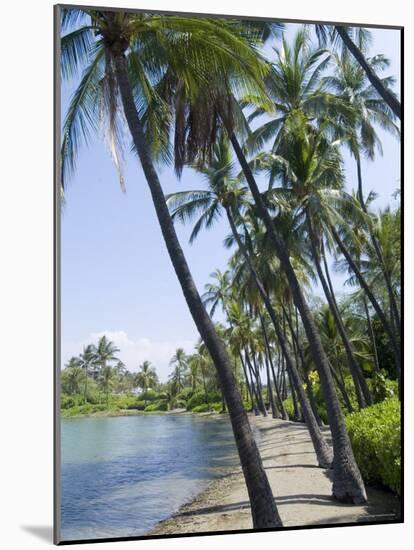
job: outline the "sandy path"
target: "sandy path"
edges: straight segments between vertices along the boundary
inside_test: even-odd
[[[399,518],[399,501],[395,496],[377,489],[368,489],[368,504],[361,506],[346,505],[334,501],[331,496],[331,484],[328,471],[318,468],[309,435],[305,426],[300,424],[260,417],[251,417],[252,425],[260,430],[259,442],[262,457],[284,526],[317,525],[352,522],[395,520]],[[148,534],[170,534],[247,529],[252,529],[251,517],[247,493],[240,467],[237,470],[211,483],[208,488],[191,502],[183,506],[175,516],[159,524]]]

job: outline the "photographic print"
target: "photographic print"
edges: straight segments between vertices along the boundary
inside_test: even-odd
[[[57,544],[106,540],[402,522],[401,402],[403,391],[401,340],[401,238],[402,28],[366,25],[227,16],[61,5],[55,7],[56,247],[55,450],[55,540]]]

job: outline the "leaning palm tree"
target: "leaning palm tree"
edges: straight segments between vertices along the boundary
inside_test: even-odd
[[[361,157],[363,153],[368,159],[373,160],[376,151],[382,152],[382,147],[376,129],[376,125],[399,138],[400,134],[398,126],[394,122],[396,118],[393,112],[369,82],[364,71],[357,63],[353,62],[345,52],[340,55],[335,55],[335,73],[323,80],[336,95],[353,106],[353,120],[343,120],[348,131],[347,143],[351,153],[355,159],[357,168],[358,188],[358,197],[363,210],[367,213],[367,206],[364,197],[362,176]],[[400,336],[400,326],[399,313],[392,287],[390,276],[384,264],[383,252],[374,231],[370,231],[370,238],[382,270],[390,301],[390,306],[393,311],[393,316],[396,320],[396,332]],[[389,66],[389,60],[380,54],[368,60],[372,66],[381,70]],[[395,81],[391,76],[382,80],[390,84]]]
[[[236,224],[240,216],[239,210],[246,199],[247,192],[233,175],[233,165],[231,161],[230,149],[227,140],[223,136],[214,149],[214,158],[208,167],[199,169],[206,179],[208,186],[208,190],[186,191],[180,192],[169,195],[168,202],[172,210],[173,219],[178,219],[182,221],[191,220],[193,216],[198,215],[190,239],[191,243],[203,227],[209,228],[224,212],[227,218],[234,238],[252,277],[256,294],[262,300],[271,319],[288,365],[289,372],[294,380],[294,385],[299,394],[303,410],[318,460],[321,467],[330,467],[332,463],[332,453],[319,428],[310,404],[302,386],[302,381],[292,358],[275,312],[268,292],[261,281],[251,253],[239,235]],[[249,369],[255,373],[257,392],[260,408],[266,417],[267,413],[263,401],[261,389],[260,377],[256,368]],[[249,367],[251,350],[245,349],[245,358]],[[207,297],[207,301],[213,299],[214,294]],[[255,365],[253,353],[253,365]]]
[[[100,106],[106,108],[111,146],[117,166],[119,162],[116,146],[120,113],[124,115],[149,188],[166,246],[187,303],[198,330],[210,353],[218,372],[222,390],[225,396],[250,499],[254,527],[273,527],[281,524],[270,486],[248,421],[226,351],[203,305],[176,234],[153,160],[154,153],[166,153],[158,129],[168,121],[168,105],[151,85],[158,76],[166,87],[178,82],[184,93],[196,96],[207,86],[212,75],[215,81],[229,72],[239,75],[237,86],[247,88],[248,76],[258,83],[266,71],[265,65],[258,61],[256,47],[259,37],[256,29],[233,21],[175,16],[137,14],[83,9],[63,11],[63,28],[77,27],[62,38],[63,74],[72,75],[81,65],[86,66],[82,79],[70,105],[64,125],[62,145],[62,170],[63,178],[74,164],[77,147],[90,131],[98,128]],[[198,121],[208,133],[204,113],[200,112]],[[145,110],[150,103],[157,108]]]
[[[366,58],[365,51],[370,39],[369,31],[363,28],[343,26],[339,25],[332,26],[324,25],[315,25],[317,36],[321,45],[325,45],[328,41],[337,46],[337,37],[339,36],[346,48],[355,59],[365,73],[367,78],[380,96],[386,103],[396,116],[401,119],[401,105],[396,96],[390,88],[387,81],[380,79],[376,73],[376,67],[372,63],[370,59]]]
[[[332,377],[328,359],[322,345],[320,335],[292,264],[286,244],[275,226],[271,215],[267,207],[252,170],[236,135],[231,132],[230,139],[257,208],[257,213],[264,223],[273,247],[287,278],[294,302],[300,314],[309,342],[313,358],[319,374],[328,412],[330,426],[332,434],[334,451],[333,472],[333,494],[337,499],[357,503],[366,502],[366,493],[362,478],[354,457]]]

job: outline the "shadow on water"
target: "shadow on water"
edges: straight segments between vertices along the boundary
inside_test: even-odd
[[[51,543],[53,542],[53,530],[52,526],[22,525],[21,529],[41,540]]]

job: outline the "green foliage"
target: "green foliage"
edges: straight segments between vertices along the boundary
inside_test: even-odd
[[[61,409],[65,410],[71,408],[80,406],[84,404],[84,398],[81,394],[75,395],[66,395],[62,394],[61,399]]]
[[[193,407],[192,412],[197,413],[202,413],[207,412],[211,410],[209,405],[206,403]]]
[[[207,396],[204,391],[200,390],[194,393],[192,397],[188,400],[187,405],[187,410],[192,411],[194,408],[203,404],[211,403],[219,401],[221,398],[219,392],[213,391],[207,393]]]
[[[375,373],[372,378],[369,382],[370,389],[375,403],[383,401],[386,399],[397,395],[398,391],[398,385],[396,381],[386,379],[384,370],[379,373]]]
[[[194,395],[194,390],[191,388],[184,388],[184,389],[180,391],[178,395],[176,397],[177,400],[180,400],[186,402]]]
[[[168,410],[168,406],[167,402],[163,401],[155,401],[150,404],[144,409],[146,413],[147,412],[166,411]]]
[[[284,399],[283,404],[287,413],[289,417],[289,418],[293,418],[294,414],[293,398],[290,396],[285,400]]]
[[[400,402],[395,396],[382,402],[350,415],[345,419],[355,457],[366,483],[382,483],[400,494],[401,475]]]
[[[159,395],[156,391],[152,390],[148,390],[139,394],[139,399],[143,401],[151,401],[151,402],[156,400],[159,399]]]
[[[385,371],[387,374],[387,378],[395,379],[396,375],[395,362],[392,349],[388,335],[386,334],[383,326],[379,318],[375,315],[372,320],[372,324],[377,348],[378,358],[380,369]]]
[[[87,404],[73,406],[62,410],[62,416],[67,417],[79,416],[84,415],[89,415],[100,412],[107,411],[107,408],[105,404],[91,404],[87,403]]]
[[[174,408],[178,408],[179,409],[184,408],[184,410],[187,406],[187,404],[185,400],[177,399],[175,400],[174,401]]]

